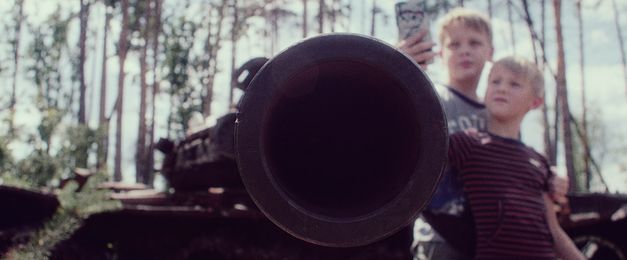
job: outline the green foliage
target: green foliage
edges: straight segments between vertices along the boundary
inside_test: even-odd
[[[193,67],[190,56],[191,51],[194,45],[194,38],[197,28],[196,24],[182,17],[171,17],[166,18],[164,29],[165,40],[164,44],[165,58],[163,66],[165,73],[165,77],[169,86],[168,91],[176,108],[170,115],[169,121],[171,129],[176,129],[179,136],[183,135],[187,128],[186,124],[194,111],[201,111],[200,95],[200,91],[196,89],[190,83],[188,74]]]
[[[7,254],[10,259],[22,260],[27,260],[50,259],[51,251],[56,244],[70,237],[73,232],[80,227],[81,223],[78,219],[62,213],[56,213],[41,229],[34,233],[27,244],[16,246],[12,251]]]
[[[8,172],[13,168],[14,164],[14,159],[8,147],[8,141],[5,137],[0,137],[0,176]]]
[[[198,26],[192,22],[187,20],[183,17],[168,17],[164,27],[165,41],[164,45],[165,59],[163,66],[166,71],[165,76],[170,85],[169,93],[174,96],[181,89],[187,87],[188,81],[189,81],[188,70],[191,68],[190,55],[194,42],[194,37]]]
[[[97,185],[107,179],[106,174],[99,173],[89,179],[80,191],[77,191],[78,185],[76,182],[69,182],[58,194],[58,198],[60,202],[60,206],[50,220],[45,223],[43,227],[31,234],[29,242],[15,247],[7,254],[11,259],[49,259],[51,251],[58,243],[69,238],[82,224],[84,220],[93,214],[101,212],[117,210],[121,208],[121,204],[117,201],[109,199],[108,195],[108,191],[98,189]]]
[[[18,162],[14,174],[14,178],[29,183],[34,187],[43,187],[50,183],[51,180],[57,179],[70,172],[76,167],[88,168],[88,156],[95,151],[97,141],[101,136],[103,132],[98,130],[93,130],[84,125],[69,126],[61,138],[62,146],[54,156],[41,147],[36,149],[27,157]],[[42,138],[50,138],[54,129],[59,122],[47,123],[49,120],[44,117],[40,126],[40,134]],[[0,153],[2,153],[2,146],[0,146]],[[0,168],[2,166],[0,160]]]
[[[134,33],[135,31],[139,34],[143,34],[143,32],[146,28],[146,13],[150,10],[148,5],[149,3],[148,1],[140,0],[130,0],[129,3],[130,10],[129,15],[129,30]]]
[[[607,165],[609,161],[620,165],[626,163],[625,158],[625,154],[627,154],[627,144],[622,140],[625,140],[623,131],[616,131],[603,122],[603,111],[600,104],[588,104],[587,111],[587,125],[586,129],[589,152],[592,160],[589,165],[590,168],[591,180],[590,186],[592,190],[598,190],[600,172],[601,173],[605,170],[602,165]],[[576,118],[576,136],[573,140],[573,146],[575,173],[576,179],[573,183],[578,191],[584,191],[586,186],[585,163],[585,147],[581,137],[583,133],[583,125],[581,118]]]
[[[15,177],[20,180],[30,183],[33,187],[45,187],[54,177],[58,177],[60,172],[60,165],[58,160],[54,157],[42,150],[36,150],[26,158],[18,162]]]
[[[59,6],[56,11],[52,13],[45,23],[31,30],[33,36],[28,48],[27,54],[29,58],[26,63],[28,75],[37,86],[37,93],[35,103],[41,114],[42,118],[37,130],[38,136],[31,136],[30,141],[36,149],[32,154],[18,164],[16,175],[17,178],[30,182],[35,186],[40,187],[46,185],[53,177],[58,176],[60,169],[60,161],[50,155],[51,141],[56,130],[68,110],[72,90],[64,87],[62,66],[64,54],[68,48],[67,40],[68,26],[71,18],[63,18]]]
[[[175,121],[179,127],[179,135],[181,136],[187,131],[188,127],[187,123],[191,118],[195,111],[196,112],[202,111],[202,103],[197,94],[195,90],[190,88],[185,88],[180,91],[178,96],[181,106],[177,107],[176,112],[173,116],[174,123]]]
[[[97,151],[96,156],[97,166],[100,168],[106,168],[105,161],[105,159],[107,155],[107,147],[106,143],[108,138],[108,123],[105,122],[104,124],[100,124],[96,130],[96,135],[98,139],[97,142]]]
[[[8,185],[23,188],[32,188],[33,186],[31,183],[15,175],[15,161],[8,147],[9,142],[7,137],[0,136],[0,185]]]
[[[21,26],[23,22],[23,16],[20,16],[20,10],[24,0],[16,0],[11,9],[6,13],[2,14],[2,18],[0,18],[0,22],[2,23],[4,36],[2,42],[5,43],[4,38],[10,46],[10,52],[6,53],[6,57],[11,57],[12,62],[14,57],[13,55],[16,51],[17,45],[17,31]],[[9,70],[6,65],[5,67],[5,62],[9,62],[9,59],[4,58],[0,60],[0,76],[4,71]],[[11,70],[16,69],[11,66]]]
[[[80,191],[77,191],[78,185],[74,182],[68,183],[58,195],[61,205],[61,212],[83,219],[97,213],[116,210],[121,208],[120,201],[109,199],[110,192],[107,190],[98,189],[98,185],[104,182],[108,179],[108,175],[103,172],[101,172],[90,177]]]
[[[61,63],[61,59],[64,51],[67,50],[67,29],[69,20],[63,20],[60,16],[60,9],[53,13],[45,24],[32,33],[33,39],[28,49],[28,56],[32,58],[29,64],[27,70],[39,90],[38,97],[38,106],[40,109],[53,107],[54,108],[58,107],[60,99],[64,97],[62,86],[62,74],[59,68],[62,68]]]
[[[40,140],[44,142],[45,146],[45,150],[48,151],[50,147],[50,143],[55,130],[61,122],[63,114],[59,111],[53,108],[47,109],[42,110],[42,119],[37,129],[39,136]]]
[[[15,187],[30,190],[37,190],[37,188],[33,186],[33,184],[19,177],[14,175],[13,172],[5,172],[0,174],[0,184],[2,185]]]
[[[78,167],[83,168],[88,168],[88,158],[89,154],[94,153],[96,148],[96,144],[101,136],[101,131],[90,129],[87,125],[78,125],[72,126],[66,129],[63,143],[58,155],[58,157],[62,164],[65,172]]]

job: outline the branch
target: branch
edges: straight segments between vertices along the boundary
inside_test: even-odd
[[[522,16],[526,23],[529,29],[532,39],[538,42],[541,47],[542,53],[541,57],[544,63],[548,69],[550,74],[552,75],[555,80],[557,80],[557,75],[551,67],[546,56],[546,49],[542,46],[545,46],[544,39],[540,39],[536,31],[529,11],[528,6],[527,0],[522,0],[523,4],[524,11],[520,10],[517,5],[513,5],[514,10],[521,16]]]
[[[607,184],[603,176],[602,176],[600,168],[595,159],[594,159],[590,150],[589,144],[587,139],[583,134],[578,123],[577,122],[574,118],[571,112],[569,110],[569,114],[571,119],[571,123],[574,125],[578,135],[579,136],[584,147],[586,153],[588,153],[589,157],[588,157],[590,161],[594,167],[599,178],[600,178],[601,182],[605,188],[605,192],[609,194],[609,189]]]
[[[111,119],[113,115],[118,109],[120,99],[118,94],[116,101],[110,113],[109,112],[109,116],[106,117],[106,121],[108,125],[109,124]]]

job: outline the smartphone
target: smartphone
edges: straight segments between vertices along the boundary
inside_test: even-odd
[[[395,4],[396,19],[399,32],[399,40],[403,40],[419,32],[422,28],[429,29],[430,27],[430,22],[426,8],[426,0],[410,0],[406,1],[402,1]],[[431,41],[432,38],[429,32],[422,40],[425,41]],[[425,63],[432,63],[434,59],[430,59]]]

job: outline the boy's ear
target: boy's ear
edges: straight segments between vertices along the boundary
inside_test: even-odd
[[[491,62],[493,61],[494,47],[492,46],[490,46],[490,48],[487,60]]]
[[[534,98],[531,105],[531,110],[535,109],[543,105],[544,101],[544,98],[542,97],[534,97]]]

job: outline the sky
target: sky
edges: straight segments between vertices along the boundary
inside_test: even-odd
[[[595,158],[602,166],[604,176],[611,192],[627,192],[627,130],[627,85],[623,74],[611,1],[602,1],[600,5],[594,6],[597,0],[584,0],[585,74],[585,88],[590,117],[603,123],[605,143],[603,147],[606,152]],[[138,126],[137,118],[139,89],[137,74],[139,70],[136,54],[130,54],[127,66],[127,87],[125,94],[125,111],[123,137],[123,170],[126,182],[134,181],[134,149]],[[579,47],[577,37],[578,32],[573,1],[563,1],[563,26],[565,43],[568,88],[571,111],[577,118],[581,113],[581,81]],[[512,54],[529,58],[533,57],[528,30],[520,18],[516,18],[513,30],[516,41],[513,47],[505,6],[494,6],[496,15],[492,18],[496,59]],[[268,53],[268,45],[251,33],[240,42],[237,60],[237,64],[241,64],[251,58],[261,56],[271,56],[301,40],[302,32],[292,24],[301,17],[281,23],[278,47],[274,53]],[[94,55],[88,53],[86,68],[87,84],[98,87],[100,75],[100,56],[104,9],[99,5],[92,6],[89,36],[98,40],[91,42],[95,47]],[[228,87],[231,43],[225,42],[219,55],[218,65],[222,73],[217,74],[212,109],[216,113],[206,121],[208,125],[227,111]],[[30,22],[41,23],[60,3],[66,13],[78,11],[78,1],[50,0],[26,0],[25,9]],[[394,1],[378,0],[383,15],[377,16],[375,37],[392,45],[396,44],[398,37],[394,14]],[[337,31],[364,34],[370,34],[370,1],[363,1],[355,1],[348,28],[338,26]],[[523,141],[539,151],[543,151],[541,115],[539,111],[534,111],[525,119],[522,132]],[[40,118],[32,104],[20,104],[17,113],[23,130],[34,132]],[[547,53],[549,61],[555,62],[556,49],[552,11],[549,6],[547,10]],[[112,110],[116,88],[118,61],[114,56],[108,60],[109,80],[109,99],[108,110]],[[426,71],[434,82],[445,82],[446,72],[439,58]],[[89,90],[88,110],[91,125],[96,127],[97,115],[97,92]],[[34,94],[32,84],[22,71],[19,81],[20,96]],[[22,142],[13,142],[10,147],[18,159],[25,156],[33,149]],[[160,95],[157,101],[157,111],[167,115],[169,101],[167,95]],[[309,7],[311,36],[315,35],[316,25],[313,16],[318,6],[311,1]],[[165,136],[166,116],[157,118],[157,138]],[[300,13],[302,6],[302,1],[289,0],[282,6]],[[466,1],[466,6],[481,11],[487,10],[485,1]],[[71,43],[78,40],[78,22],[72,22],[69,34]],[[554,81],[547,75],[547,99],[554,97]],[[12,6],[12,1],[1,1],[0,13],[8,12]],[[111,38],[117,38],[120,27],[115,21],[111,23]],[[485,90],[485,79],[489,66],[485,69],[478,93],[482,95]],[[539,22],[537,1],[530,1],[533,13]],[[617,1],[622,14],[627,10],[627,1]],[[433,20],[431,28],[432,37],[437,35],[437,19]],[[3,50],[0,54],[3,59],[10,59],[8,50]],[[623,28],[627,28],[627,17],[623,16],[620,21]],[[164,8],[176,8],[175,3],[169,0]],[[1,87],[3,93],[10,93],[10,84]],[[563,160],[559,161],[560,174],[564,174]],[[10,76],[5,73],[0,76],[10,83]],[[26,43],[29,37],[26,29],[23,35]],[[113,144],[108,157],[113,159]],[[112,42],[109,48],[111,54],[114,46]],[[622,155],[615,152],[622,149]]]

